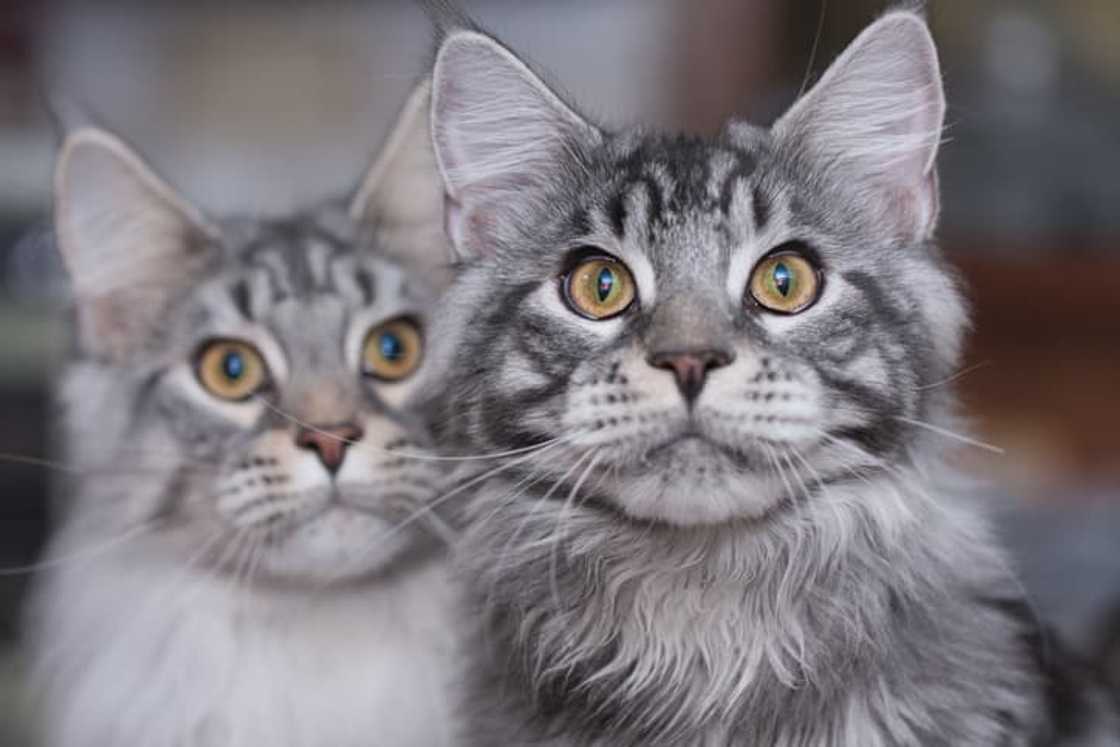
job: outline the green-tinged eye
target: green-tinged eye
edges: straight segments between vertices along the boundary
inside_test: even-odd
[[[751,296],[764,308],[780,313],[791,314],[802,311],[812,304],[819,294],[820,282],[818,273],[808,260],[798,254],[786,252],[765,257],[753,270],[749,285]]]
[[[423,351],[423,340],[418,326],[411,320],[402,318],[389,321],[375,327],[368,332],[363,348],[363,373],[385,381],[396,381],[404,378],[414,372],[420,363]]]
[[[224,400],[243,400],[260,390],[267,381],[267,370],[261,355],[249,344],[233,340],[217,340],[206,344],[197,357],[196,374],[205,389],[213,395]]]
[[[606,319],[620,314],[630,306],[635,297],[635,286],[631,275],[624,264],[611,258],[597,257],[585,260],[569,272],[564,281],[565,297],[570,306],[580,315],[597,320]]]

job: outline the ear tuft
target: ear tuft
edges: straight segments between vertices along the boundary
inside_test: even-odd
[[[808,158],[833,176],[837,183],[859,185],[867,191],[867,201],[879,205],[877,217],[891,234],[910,240],[929,238],[935,227],[938,209],[935,163],[945,115],[945,103],[936,48],[923,19],[908,10],[888,13],[864,30],[826,71],[817,84],[773,126],[774,138],[794,156]]]

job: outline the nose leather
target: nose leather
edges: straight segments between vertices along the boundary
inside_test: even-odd
[[[733,356],[724,350],[691,350],[689,351],[669,351],[653,353],[649,357],[648,362],[652,367],[670,370],[674,373],[678,388],[690,407],[693,404],[703,388],[709,370],[727,365],[733,360]]]
[[[351,423],[329,426],[301,426],[296,434],[295,441],[297,446],[315,452],[324,466],[331,474],[335,474],[343,463],[347,447],[361,439],[365,433],[360,427]]]

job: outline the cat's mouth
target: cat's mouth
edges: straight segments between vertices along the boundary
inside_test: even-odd
[[[721,446],[697,431],[690,429],[650,449],[646,455],[650,457],[656,457],[679,452],[709,452],[713,450],[721,450]]]
[[[647,466],[651,464],[664,470],[693,472],[704,467],[719,467],[730,466],[738,461],[735,454],[724,445],[697,430],[688,429],[648,449],[640,461]]]

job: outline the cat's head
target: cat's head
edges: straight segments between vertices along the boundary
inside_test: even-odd
[[[734,122],[715,138],[672,137],[640,131],[608,132],[578,113],[503,45],[475,30],[451,30],[441,44],[433,74],[433,131],[436,153],[448,198],[447,229],[465,268],[447,303],[449,323],[440,339],[457,340],[444,405],[444,437],[474,446],[507,447],[562,439],[521,468],[582,486],[589,499],[635,517],[683,525],[759,518],[817,485],[896,458],[916,439],[914,421],[937,417],[945,395],[934,384],[953,372],[966,316],[955,284],[931,242],[939,208],[935,162],[945,106],[936,51],[921,17],[893,11],[865,30],[801,99],[769,129]]]
[[[403,405],[426,362],[429,310],[449,256],[441,224],[441,195],[428,135],[428,89],[425,83],[414,93],[351,205],[330,205],[276,220],[240,219],[212,221],[173,192],[119,138],[98,129],[79,129],[65,140],[56,171],[56,233],[75,294],[80,354],[63,385],[70,447],[90,475],[74,508],[88,521],[100,515],[161,523],[200,551],[209,543],[226,568],[242,568],[250,553],[260,573],[296,581],[345,579],[379,570],[420,543],[432,526],[419,519],[398,532],[392,529],[437,493],[439,474],[432,461],[408,457],[425,452],[426,431],[417,414]]]

